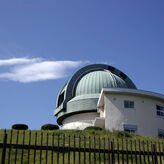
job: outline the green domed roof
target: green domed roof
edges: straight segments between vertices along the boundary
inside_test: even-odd
[[[111,66],[106,65],[102,64],[92,64],[94,65],[89,65],[84,67],[75,73],[69,81],[64,85],[59,93],[57,100],[56,107],[54,114],[57,118],[57,121],[59,125],[61,125],[63,120],[71,115],[84,112],[96,112],[97,110],[97,102],[102,88],[122,88],[137,89],[133,82],[131,81],[129,77],[119,70]]]
[[[92,72],[91,72],[82,77],[80,81],[78,83],[76,89],[76,96],[88,94],[93,94],[100,93],[103,87],[104,88],[128,88],[125,82],[121,78],[114,74],[109,71],[94,71]]]

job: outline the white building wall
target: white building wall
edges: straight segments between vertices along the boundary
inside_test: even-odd
[[[156,137],[158,134],[158,128],[160,129],[164,129],[164,118],[160,118],[156,113],[156,104],[164,106],[164,102],[154,99],[146,97],[128,95],[126,94],[118,95],[120,94],[108,93],[110,94],[106,93],[104,95],[104,102],[105,122],[105,128],[111,130],[115,129],[118,130],[123,130],[123,126],[124,124],[137,125],[138,128],[137,133],[141,135],[147,136],[151,136]],[[124,100],[127,100],[134,101],[134,109],[130,109],[124,108]]]
[[[89,113],[84,113],[76,114],[66,118],[66,119],[63,120],[62,125],[62,129],[77,129],[82,130],[89,126],[94,126],[94,122],[96,117],[99,117],[99,114],[95,112],[87,112]]]

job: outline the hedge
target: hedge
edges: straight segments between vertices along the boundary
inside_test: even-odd
[[[19,130],[27,130],[28,129],[28,125],[24,124],[14,124],[13,126],[12,124],[12,129]]]
[[[89,126],[84,129],[85,130],[102,130],[102,128],[101,127],[93,126]]]
[[[45,124],[41,126],[41,130],[58,130],[59,128],[59,126],[54,124]]]

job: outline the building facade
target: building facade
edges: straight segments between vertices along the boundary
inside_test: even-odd
[[[59,93],[57,100],[56,107],[54,114],[57,118],[58,124],[64,129],[83,129],[89,126],[98,126],[106,129],[113,130],[123,130],[137,133],[138,134],[150,136],[164,135],[164,95],[159,94],[146,91],[142,91],[137,89],[135,85],[129,77],[121,71],[111,66],[100,64],[87,65],[89,66],[84,67],[75,73],[72,77],[63,87]]]
[[[122,89],[118,88],[114,89],[113,88],[109,88],[107,89],[102,89],[102,90],[98,103],[98,111],[100,114],[100,118],[104,119],[104,123],[103,127],[106,129],[113,130],[113,129],[118,130],[122,130],[132,132],[134,132],[141,135],[147,136],[151,136],[155,137],[164,135],[164,95],[159,94],[151,92],[141,90],[127,89]],[[97,122],[97,126],[99,126],[98,124]],[[95,123],[96,125],[96,120]]]

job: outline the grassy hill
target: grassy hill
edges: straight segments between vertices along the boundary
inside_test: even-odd
[[[24,131],[20,130],[19,131],[15,130],[11,131],[12,130],[6,130],[7,136],[7,143],[9,143],[16,144],[18,140],[18,144],[33,145],[41,145],[41,141],[43,146],[52,146],[54,143],[54,146],[58,146],[58,145],[62,147],[63,145],[73,147],[75,143],[75,147],[79,147],[79,145],[83,148],[84,146],[94,148],[95,144],[95,148],[108,149],[108,142],[114,141],[114,146],[116,150],[119,147],[120,150],[122,146],[125,151],[127,147],[130,150],[135,150],[135,143],[136,145],[136,150],[140,150],[139,149],[143,150],[143,148],[142,143],[147,148],[151,149],[152,143],[155,143],[157,145],[164,142],[164,140],[162,139],[142,136],[131,133],[118,131],[111,132],[106,130],[63,130],[47,131],[33,130],[29,131],[29,130]],[[17,150],[17,163],[21,162],[22,150],[18,150],[12,149],[11,152],[8,148],[7,150],[6,163],[7,163],[9,156],[9,150],[10,152],[10,162],[14,164],[15,157],[15,153]],[[30,150],[30,159],[29,157],[30,163],[34,163],[34,159],[34,157],[36,162],[35,163],[39,163],[40,157],[40,150]],[[59,153],[53,152],[53,157],[56,161],[59,156],[59,160],[61,164],[62,163],[63,155],[63,153]],[[23,159],[24,163],[28,163],[28,150],[24,150],[23,153]],[[52,151],[48,151],[47,153],[48,163],[51,163],[52,155]],[[46,151],[44,150],[41,157],[43,163],[45,162],[46,158]],[[3,138],[4,130],[0,130],[0,143],[4,142],[3,141]],[[84,153],[81,153],[81,160],[83,163],[84,159]],[[68,158],[68,154],[69,152],[64,152],[64,155],[67,160]],[[70,152],[70,158],[72,161],[73,159],[73,152]],[[76,161],[78,164],[78,152],[76,152],[76,157],[77,155]],[[94,155],[92,152],[91,157],[93,161]],[[96,154],[96,161],[100,157]],[[108,157],[106,153],[106,160],[108,160]],[[12,142],[11,139],[11,132],[12,134]],[[87,157],[86,161],[88,161],[88,154]],[[162,144],[160,148],[162,151]],[[0,148],[0,154],[2,150]],[[100,155],[103,156],[103,154]],[[65,163],[67,163],[66,160]],[[140,147],[139,145],[140,142]]]

